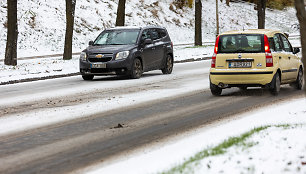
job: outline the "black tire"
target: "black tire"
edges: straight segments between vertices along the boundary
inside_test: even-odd
[[[93,80],[94,76],[95,75],[82,75],[82,78],[87,81],[92,80]]]
[[[132,68],[130,74],[130,78],[135,79],[139,79],[141,76],[143,71],[142,64],[140,60],[141,59],[135,58],[137,59],[134,59],[132,66]]]
[[[301,68],[300,67],[297,78],[295,85],[296,89],[300,90],[303,88],[304,82],[304,78],[303,80],[304,76],[303,77],[304,73],[303,75],[303,69]]]
[[[171,74],[173,69],[173,59],[171,55],[167,55],[166,61],[165,62],[164,67],[165,68],[161,69],[163,74]]]
[[[210,82],[210,88],[212,95],[216,96],[220,96],[222,92],[222,88],[220,88],[216,85],[215,85]]]
[[[280,82],[280,77],[279,73],[276,73],[273,79],[271,84],[270,89],[271,94],[276,95],[278,95],[280,91],[280,86],[281,80]]]

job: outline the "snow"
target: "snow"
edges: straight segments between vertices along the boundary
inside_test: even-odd
[[[18,25],[19,30],[18,43],[18,57],[63,53],[65,33],[65,1],[59,0],[50,1],[30,0],[18,1]],[[141,1],[135,0],[127,0],[126,4],[126,26],[136,26],[157,25],[166,27],[174,44],[183,43],[193,43],[194,37],[194,8],[177,9],[173,6],[172,1],[164,0],[145,0]],[[94,39],[103,29],[113,27],[115,23],[117,6],[118,1],[98,0],[91,1],[87,0],[78,0],[75,8],[75,21],[73,43],[73,52],[79,52],[86,48],[89,41]],[[245,3],[231,3],[229,8],[224,2],[219,4],[220,30],[222,32],[230,30],[240,30],[244,29],[257,28],[257,14],[253,4]],[[296,27],[297,23],[295,8],[288,8],[283,11],[275,10],[267,10],[266,14],[267,16],[266,22],[267,28],[281,30],[290,34],[299,32]],[[208,0],[203,2],[203,41],[210,41],[214,40],[216,33],[215,28],[216,24],[215,15],[215,0]],[[6,0],[0,0],[0,59],[4,57],[6,42],[6,17],[7,13]],[[171,10],[173,7],[176,11]]]
[[[254,128],[267,125],[289,124],[293,126],[286,129],[278,127],[272,127],[251,137],[247,142],[259,142],[251,148],[245,149],[238,147],[232,147],[226,154],[206,158],[191,166],[195,171],[194,173],[284,173],[306,173],[306,167],[301,163],[306,161],[305,151],[306,138],[305,140],[306,126],[306,98],[300,98],[293,100],[271,105],[260,109],[239,115],[235,120],[230,121],[226,120],[207,127],[206,126],[186,135],[177,140],[171,140],[164,145],[150,149],[145,149],[130,156],[126,156],[112,164],[104,166],[100,164],[83,170],[82,172],[90,174],[102,173],[106,174],[111,173],[141,174],[148,173],[156,173],[165,171],[181,163],[198,152],[210,147],[214,147],[225,140],[229,137],[238,136]],[[191,173],[188,169],[186,173]],[[249,172],[248,168],[252,169]],[[210,168],[206,166],[209,164]]]

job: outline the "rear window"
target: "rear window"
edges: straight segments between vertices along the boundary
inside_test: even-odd
[[[233,35],[224,35],[220,36],[219,44],[219,48],[218,53],[259,53],[264,52],[264,35],[258,34],[237,34]]]

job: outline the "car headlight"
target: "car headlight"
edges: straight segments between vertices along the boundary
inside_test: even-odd
[[[123,59],[127,58],[129,55],[129,51],[124,51],[120,52],[116,54],[116,59],[115,57],[116,60]]]
[[[87,54],[85,52],[81,52],[80,57],[81,60],[86,61],[87,57]]]

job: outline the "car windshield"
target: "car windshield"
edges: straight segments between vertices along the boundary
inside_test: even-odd
[[[139,32],[139,30],[106,30],[101,33],[96,40],[95,39],[94,45],[124,45],[135,44],[137,40]]]
[[[218,52],[221,53],[257,53],[264,52],[264,46],[263,35],[261,34],[237,34],[235,35],[224,35],[220,36],[219,48]]]

